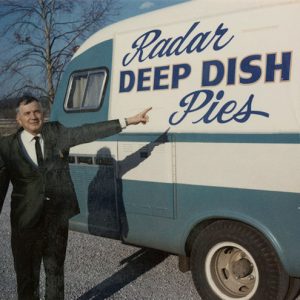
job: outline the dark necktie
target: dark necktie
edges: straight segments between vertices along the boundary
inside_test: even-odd
[[[35,141],[35,146],[36,154],[37,158],[38,166],[42,166],[43,162],[43,157],[40,141],[40,137],[38,136],[36,136],[34,137]]]

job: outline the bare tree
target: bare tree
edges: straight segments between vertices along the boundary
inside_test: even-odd
[[[78,44],[89,35],[109,22],[111,17],[117,14],[117,0],[25,0],[1,0],[0,5],[0,24],[2,29],[0,32],[0,41],[2,50],[0,64],[0,83],[7,91],[5,96],[13,96],[25,91],[29,91],[47,97],[52,104],[53,102],[58,83],[66,64],[70,59],[76,49]]]

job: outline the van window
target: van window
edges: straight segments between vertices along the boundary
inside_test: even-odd
[[[97,70],[83,71],[72,73],[69,83],[68,91],[65,103],[65,108],[67,111],[90,110],[94,110],[99,109],[101,105],[101,101],[103,97],[105,84],[107,76],[107,71],[104,69],[99,69]]]

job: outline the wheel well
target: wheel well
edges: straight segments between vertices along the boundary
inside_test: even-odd
[[[234,221],[239,222],[252,227],[256,230],[258,231],[264,236],[262,232],[256,228],[251,225],[239,220],[226,218],[212,218],[214,219],[209,219],[202,221],[194,226],[192,230],[190,232],[188,237],[186,241],[185,248],[186,256],[190,256],[193,244],[194,241],[198,234],[206,227],[217,221]]]
[[[199,223],[193,227],[193,228],[190,232],[188,237],[186,241],[185,248],[186,255],[189,257],[191,253],[193,243],[196,237],[204,228],[213,223],[216,221],[223,220],[221,219],[207,219],[209,220],[205,220],[200,223]]]

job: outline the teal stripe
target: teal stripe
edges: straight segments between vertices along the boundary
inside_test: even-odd
[[[78,165],[70,167],[77,194],[80,204],[81,214],[71,220],[72,228],[89,233],[89,217],[91,213],[97,215],[97,206],[100,213],[104,203],[109,203],[107,212],[111,211],[117,195],[117,205],[126,213],[122,217],[122,221],[126,226],[126,232],[125,241],[132,244],[160,249],[171,253],[184,254],[185,244],[188,235],[194,226],[200,222],[211,218],[224,219],[232,219],[246,223],[258,229],[268,238],[275,248],[289,274],[296,277],[300,275],[300,258],[299,254],[300,242],[300,209],[300,194],[298,193],[258,190],[225,187],[155,182],[148,182],[136,180],[120,180],[115,181],[114,174],[115,167]],[[94,203],[103,203],[90,209],[89,202]],[[105,219],[98,219],[103,221],[107,225]],[[116,190],[112,187],[117,184]]]
[[[167,135],[169,141],[183,142],[198,143],[241,143],[274,144],[300,144],[300,134],[296,133],[280,134],[209,134],[187,133],[189,134],[182,133],[178,134],[176,133],[172,133]],[[117,141],[140,142],[146,142],[155,141],[163,133],[135,134],[121,134],[117,135],[104,139],[106,141]]]
[[[130,229],[126,241],[130,243],[160,249],[174,253],[184,253],[184,247],[188,234],[197,223],[213,218],[218,219],[230,219],[240,221],[250,225],[262,232],[270,241],[275,248],[289,274],[296,276],[300,276],[300,258],[299,254],[300,242],[299,236],[300,232],[300,212],[298,208],[300,204],[300,193],[243,189],[237,188],[216,187],[182,184],[176,184],[176,191],[172,202],[172,197],[158,194],[163,190],[171,189],[171,184],[151,182],[152,193],[146,192],[150,184],[140,181],[123,180],[123,201],[126,209],[128,225]],[[163,207],[169,215],[163,217],[158,209]],[[175,217],[171,218],[173,212]]]

